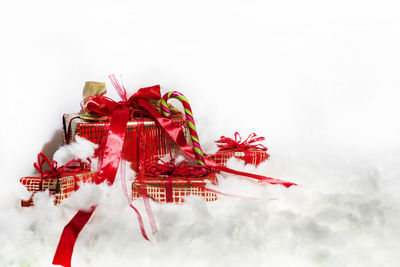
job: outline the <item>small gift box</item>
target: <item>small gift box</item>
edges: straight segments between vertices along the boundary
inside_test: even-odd
[[[172,161],[165,163],[165,162],[154,164],[145,164],[136,178],[132,185],[132,197],[135,199],[144,195],[160,203],[183,203],[186,196],[193,195],[201,196],[207,201],[213,201],[217,200],[217,196],[215,192],[207,190],[206,185],[209,184],[217,184],[216,175],[214,172],[210,172],[209,168],[202,166],[183,166],[185,162],[177,167]]]
[[[148,112],[136,104],[135,99],[140,98],[145,99],[160,112],[160,101],[157,96],[152,96],[159,94],[160,90],[158,86],[143,88],[125,102],[126,107],[130,110],[129,120],[124,127],[126,131],[124,139],[124,143],[121,154],[123,159],[133,163],[132,167],[136,172],[138,169],[138,161],[159,158],[170,152],[174,153],[178,147],[172,140],[156,122]],[[84,88],[82,109],[79,114],[64,114],[63,119],[63,125],[64,141],[67,145],[77,135],[99,145],[99,147],[95,152],[96,157],[102,153],[103,146],[100,145],[105,142],[105,139],[110,128],[110,120],[117,104],[108,98],[104,96],[106,92],[104,83],[91,82],[87,82]],[[170,107],[172,112],[171,121],[174,127],[183,127],[186,140],[190,139],[186,121],[181,113],[172,107]]]
[[[32,195],[29,200],[21,200],[21,206],[26,207],[33,206],[33,195],[37,192],[49,190],[50,195],[54,196],[54,204],[58,205],[65,199],[69,198],[73,192],[79,189],[79,183],[95,182],[97,176],[97,172],[90,171],[90,169],[83,169],[79,163],[79,161],[71,161],[65,165],[58,167],[56,161],[50,161],[48,157],[41,153],[38,156],[38,163],[34,163],[34,167],[41,173],[32,176],[22,177],[20,181]],[[50,169],[46,171],[42,170],[45,162],[50,166]],[[76,162],[78,165],[73,166]]]
[[[257,166],[262,162],[268,159],[270,155],[267,152],[267,148],[261,144],[255,144],[266,139],[263,137],[259,137],[254,133],[250,134],[246,140],[242,141],[241,135],[237,132],[235,134],[235,139],[230,138],[223,136],[216,142],[220,148],[218,152],[212,155],[208,155],[211,159],[222,165],[226,165],[226,163],[230,158],[234,157],[238,159],[243,160],[245,164],[251,164]]]

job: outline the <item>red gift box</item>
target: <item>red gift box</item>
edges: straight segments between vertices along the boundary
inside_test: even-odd
[[[167,202],[180,203],[184,202],[184,197],[191,195],[197,195],[202,197],[207,201],[213,201],[217,199],[217,195],[213,192],[205,189],[207,184],[217,184],[216,174],[207,167],[199,165],[193,166],[185,166],[187,162],[185,161],[179,165],[175,165],[173,158],[170,162],[163,162],[155,163],[149,160],[141,163],[140,171],[132,185],[132,192],[133,200],[144,195],[158,202],[165,203]]]
[[[166,135],[161,127],[159,127],[153,119],[147,118],[135,118],[130,120],[127,124],[126,134],[124,142],[124,146],[122,152],[122,158],[133,163],[132,167],[136,172],[138,169],[138,160],[143,160],[159,158],[169,153],[170,149],[173,155],[178,148],[169,136]],[[99,145],[102,143],[104,135],[109,124],[109,121],[91,121],[82,119],[76,114],[64,114],[63,120],[64,130],[64,140],[66,144],[75,139],[73,138],[77,135]],[[186,125],[186,121],[181,114],[178,114],[171,118],[171,119],[176,126],[184,128],[185,135],[187,140],[190,140],[189,132]],[[98,148],[95,152],[95,156],[99,155],[100,151]],[[138,136],[138,129],[140,129],[140,133]]]
[[[21,200],[21,206],[26,207],[33,206],[33,195],[37,192],[49,190],[50,194],[55,196],[54,204],[58,205],[65,199],[71,196],[72,192],[76,191],[79,187],[78,182],[86,183],[89,182],[94,182],[97,176],[97,172],[90,171],[90,165],[82,168],[82,161],[78,160],[72,160],[62,166],[58,166],[57,161],[51,161],[47,156],[40,152],[37,157],[37,162],[33,164],[36,170],[40,173],[32,176],[22,177],[20,181],[32,195],[29,200]],[[48,167],[48,171],[44,169],[46,163]]]
[[[142,192],[155,201],[162,203],[170,202],[177,203],[184,203],[184,197],[191,195],[195,195],[203,197],[207,201],[213,201],[217,200],[217,195],[213,192],[209,192],[204,189],[208,183],[216,184],[216,178],[215,173],[210,173],[209,175],[202,177],[191,178],[179,177],[174,177],[172,181],[172,201],[167,201],[167,192],[166,185],[168,176],[145,176],[140,179],[137,178],[132,184],[132,195],[133,199],[139,198]],[[187,180],[190,179],[190,182]]]
[[[256,149],[249,149],[249,150],[245,152],[233,149],[231,150],[227,150],[219,151],[216,153],[212,155],[208,155],[208,157],[215,161],[219,164],[224,165],[226,165],[226,163],[230,158],[234,157],[240,160],[243,160],[245,164],[251,164],[257,166],[262,162],[263,162],[268,159],[270,155],[265,151]]]
[[[69,175],[59,178],[48,178],[42,179],[40,174],[35,175],[21,178],[20,181],[32,195],[29,200],[21,200],[21,206],[26,207],[33,206],[33,195],[37,192],[49,190],[50,194],[55,196],[54,204],[58,205],[65,199],[69,198],[73,192],[79,188],[78,183],[83,183],[94,182],[98,172],[86,171],[82,171],[73,175]]]
[[[240,134],[236,132],[233,139],[228,137],[223,136],[216,142],[220,150],[216,153],[212,155],[207,156],[221,165],[226,165],[226,163],[230,158],[234,157],[238,159],[243,160],[245,164],[251,164],[257,166],[262,162],[268,159],[270,155],[267,152],[267,148],[258,142],[262,141],[266,138],[262,137],[258,137],[255,133],[250,134],[246,140],[242,141]]]

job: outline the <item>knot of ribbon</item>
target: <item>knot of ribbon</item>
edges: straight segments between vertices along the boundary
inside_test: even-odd
[[[156,164],[152,164],[148,161],[145,161],[142,166],[143,174],[149,176],[167,176],[190,177],[204,177],[210,173],[210,169],[206,167],[198,165],[199,166],[186,166],[186,161],[181,162],[180,164],[176,165],[173,160],[169,161],[170,162],[165,162],[161,160],[161,163]]]
[[[219,140],[216,141],[217,145],[220,150],[221,151],[234,149],[240,151],[245,152],[251,149],[257,149],[265,151],[267,151],[267,147],[261,144],[254,144],[256,143],[265,140],[265,138],[260,136],[258,136],[254,133],[250,134],[243,142],[242,138],[238,132],[235,132],[234,137],[235,139],[223,136],[221,136]]]
[[[135,94],[128,98],[126,90],[124,86],[119,83],[114,75],[109,76],[111,82],[121,99],[120,101],[115,101],[108,97],[102,94],[98,94],[85,97],[81,103],[81,107],[83,111],[87,112],[88,114],[93,115],[97,118],[106,117],[104,118],[110,119],[113,115],[116,110],[120,110],[124,109],[125,111],[129,110],[129,118],[133,117],[136,113],[142,114],[146,111],[139,103],[139,99],[156,100],[161,100],[161,95],[160,86],[158,85],[142,88],[138,90]]]
[[[38,170],[41,176],[41,179],[54,178],[61,178],[63,174],[73,174],[80,171],[85,170],[80,166],[81,165],[72,167],[73,164],[82,162],[79,160],[72,160],[67,163],[66,164],[59,167],[57,161],[53,160],[52,162],[44,153],[39,153],[37,159],[38,157],[38,161],[33,164],[35,169]],[[45,171],[44,168],[44,164],[47,164],[50,168],[51,169]]]

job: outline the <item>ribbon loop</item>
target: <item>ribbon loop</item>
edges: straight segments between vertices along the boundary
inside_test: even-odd
[[[174,159],[170,159],[172,160],[168,162],[160,161],[162,163],[153,164],[149,161],[145,161],[142,166],[144,175],[153,176],[169,176],[190,177],[204,177],[210,173],[210,168],[198,165],[194,166],[186,166],[187,161],[184,161],[177,165],[174,163]]]
[[[65,165],[58,167],[58,164],[56,160],[51,161],[45,154],[41,153],[39,153],[37,157],[38,161],[33,164],[34,168],[40,173],[42,179],[51,178],[61,178],[63,174],[72,174],[83,170],[82,166],[77,166],[73,168],[69,167],[73,164],[82,162],[79,160],[72,160],[65,164]],[[44,166],[45,162],[49,166],[50,170],[44,171]]]
[[[114,75],[111,75],[110,78],[116,90],[121,97],[121,101],[115,101],[103,95],[99,95],[89,96],[84,99],[81,103],[81,107],[84,114],[84,118],[94,119],[97,120],[105,118],[105,119],[110,120],[113,114],[115,109],[119,106],[123,105],[127,107],[131,110],[132,115],[139,110],[139,111],[144,109],[138,103],[138,99],[143,99],[160,100],[161,98],[160,86],[158,85],[142,88],[128,99],[126,96],[126,91],[124,87],[119,84]]]
[[[267,149],[264,145],[260,144],[255,144],[255,143],[266,140],[264,139],[266,138],[259,136],[259,137],[254,133],[250,134],[242,143],[242,139],[239,133],[235,131],[234,138],[236,139],[228,138],[230,137],[221,136],[219,140],[216,141],[217,145],[220,149],[220,151],[235,149],[240,151],[245,152],[253,148],[265,151],[267,151]]]
[[[128,100],[127,98],[127,94],[125,89],[123,85],[120,85],[120,84],[116,78],[114,74],[113,74],[109,76],[109,78],[112,84],[119,95],[121,97],[122,101],[126,102]]]

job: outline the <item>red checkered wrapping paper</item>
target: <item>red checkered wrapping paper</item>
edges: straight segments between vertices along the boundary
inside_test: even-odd
[[[162,129],[156,123],[152,118],[137,118],[129,121],[127,125],[127,132],[124,143],[122,154],[123,159],[133,163],[132,167],[136,172],[138,169],[139,156],[140,160],[157,159],[169,153],[175,154],[178,150],[177,146],[170,137],[166,135]],[[92,122],[81,119],[78,114],[64,114],[63,120],[64,130],[64,142],[72,141],[76,135],[84,138],[96,144],[101,145],[106,127],[108,127],[109,123],[105,121]],[[183,127],[187,141],[190,141],[190,135],[186,124],[186,120],[179,114],[172,117],[172,121],[179,127]],[[137,131],[139,123],[143,123],[142,134],[138,138],[138,131]],[[97,157],[100,152],[98,148],[95,152],[95,157]],[[140,141],[140,149],[138,149],[139,145]]]
[[[184,197],[191,195],[201,196],[208,202],[217,200],[217,196],[214,192],[205,191],[204,188],[209,183],[216,184],[216,173],[209,173],[207,176],[195,178],[190,177],[191,185],[184,177],[174,177],[172,184],[172,203],[184,203]],[[141,190],[150,198],[157,202],[163,203],[167,203],[166,194],[166,181],[169,176],[145,176],[140,179],[136,178],[132,185],[132,195],[133,199],[139,198]]]
[[[55,206],[61,204],[63,200],[68,198],[71,196],[72,192],[76,191],[79,187],[78,183],[89,183],[94,182],[97,176],[97,172],[87,171],[83,171],[74,175],[75,176],[70,175],[59,178],[46,178],[42,180],[39,174],[31,176],[23,177],[20,180],[20,181],[32,195],[29,200],[21,200],[21,207],[27,207],[34,206],[33,199],[33,195],[37,192],[42,191],[49,190],[50,194],[55,196],[54,202]]]
[[[245,164],[251,164],[257,166],[262,162],[263,162],[268,159],[270,155],[265,151],[264,150],[254,149],[250,149],[246,152],[240,151],[234,149],[232,150],[227,150],[219,151],[216,153],[212,155],[208,155],[211,159],[217,162],[217,163],[225,166],[227,161],[231,158],[234,157],[240,160],[244,161]]]

